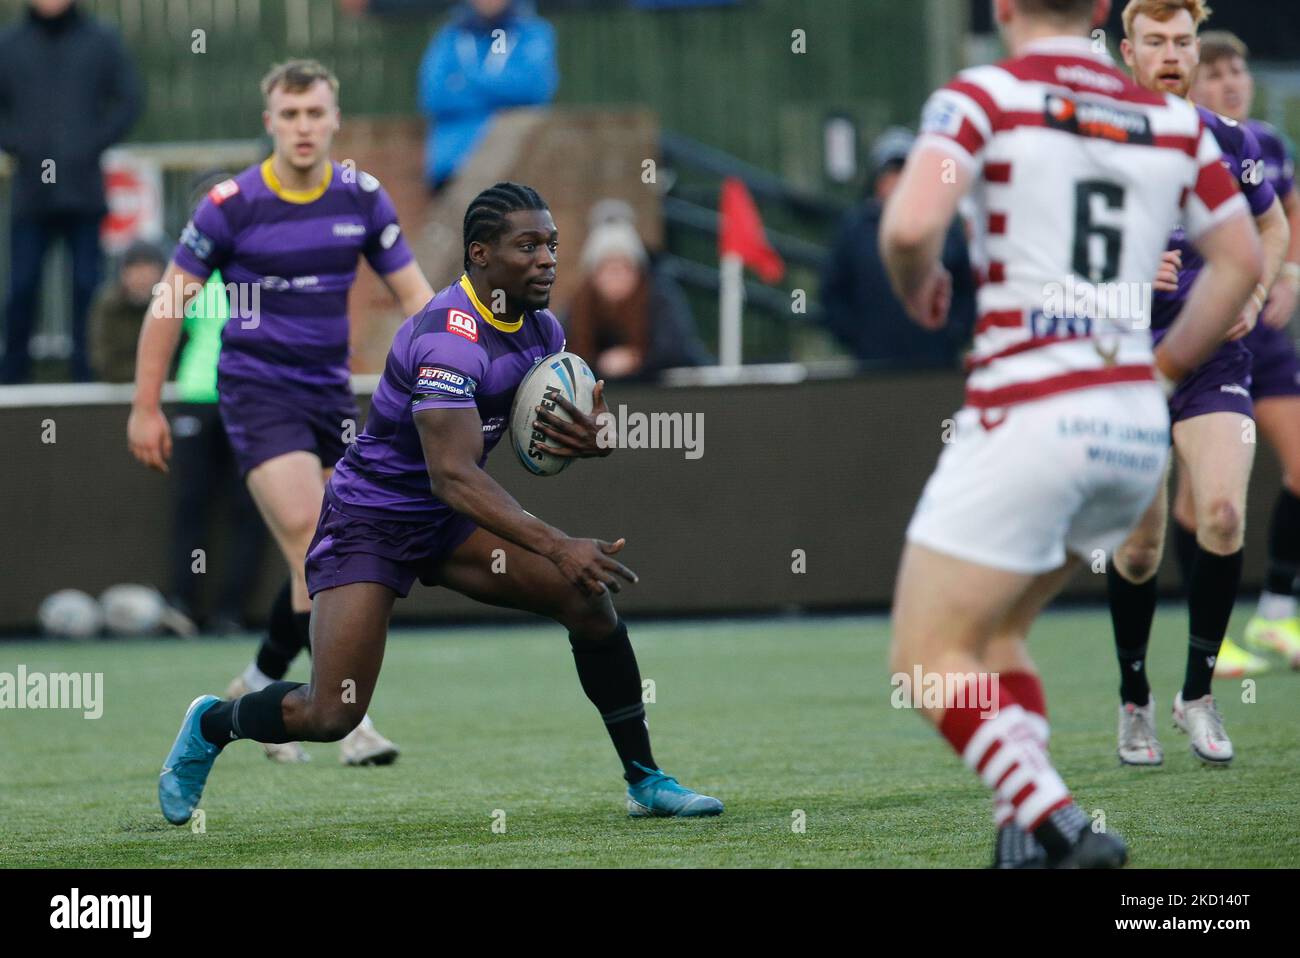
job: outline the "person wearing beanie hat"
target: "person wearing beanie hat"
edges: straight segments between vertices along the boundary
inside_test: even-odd
[[[101,381],[123,383],[134,381],[135,349],[142,320],[153,294],[154,286],[160,281],[168,258],[157,245],[148,241],[136,240],[124,253],[116,280],[100,290],[91,307],[89,317],[90,350],[92,367]]]
[[[579,257],[583,279],[573,299],[565,322],[569,349],[587,359],[598,377],[614,380],[649,376],[668,367],[706,364],[710,360],[697,335],[684,296],[674,283],[656,272],[626,204],[612,200],[602,200],[592,209],[590,233]]]

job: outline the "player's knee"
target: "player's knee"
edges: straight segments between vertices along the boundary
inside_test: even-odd
[[[1244,518],[1238,505],[1226,496],[1213,498],[1206,506],[1204,516],[1198,527],[1209,545],[1233,552],[1240,544],[1244,531]]]
[[[311,703],[307,721],[312,731],[311,741],[331,742],[341,740],[357,727],[363,719],[366,710],[357,703],[333,702],[323,702],[318,700]]]
[[[1155,575],[1162,558],[1161,544],[1154,540],[1142,538],[1123,544],[1114,554],[1115,567],[1125,579],[1136,584],[1144,583]]]
[[[602,639],[610,635],[617,626],[618,617],[612,601],[608,594],[590,597],[578,593],[566,602],[556,617],[572,635],[590,639]]]
[[[322,718],[318,727],[319,741],[332,742],[341,740],[359,726],[362,717],[362,713],[355,714],[349,711],[329,712]]]

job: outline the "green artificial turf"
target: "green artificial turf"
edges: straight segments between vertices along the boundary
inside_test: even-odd
[[[397,631],[390,641],[372,712],[378,729],[403,747],[400,761],[386,768],[343,768],[334,744],[308,744],[313,762],[289,767],[268,762],[254,743],[236,742],[218,759],[204,798],[205,832],[166,825],[155,803],[158,771],[186,706],[199,692],[219,692],[252,656],[255,641],[0,642],[0,670],[104,672],[104,711],[96,721],[68,711],[0,710],[0,864],[6,866],[209,867],[528,866],[777,867],[800,866],[985,866],[993,843],[987,792],[913,712],[892,709],[885,663],[889,628],[883,618],[838,618],[631,625],[644,679],[653,679],[656,702],[647,706],[658,762],[684,783],[725,800],[726,814],[707,820],[632,820],[625,813],[619,768],[602,726],[578,685],[564,633],[558,626]],[[1105,611],[1049,613],[1036,629],[1031,649],[1045,677],[1055,762],[1083,808],[1129,840],[1133,865],[1149,867],[1300,866],[1300,675],[1279,669],[1257,680],[1253,703],[1242,701],[1241,682],[1216,682],[1216,692],[1238,756],[1230,769],[1202,769],[1168,723],[1168,707],[1182,677],[1184,611],[1167,605],[1159,613],[1149,661],[1167,759],[1163,769],[1124,769],[1115,760],[1116,670]],[[289,677],[306,680],[305,659]]]

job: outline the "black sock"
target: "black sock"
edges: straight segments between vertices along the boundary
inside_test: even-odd
[[[268,631],[259,648],[255,662],[258,670],[274,681],[281,679],[287,672],[291,662],[301,648],[302,644],[297,630],[291,602],[291,586],[287,581],[274,600],[268,624]]]
[[[1210,693],[1215,661],[1227,629],[1240,584],[1243,565],[1243,549],[1224,557],[1198,548],[1188,602],[1189,618],[1189,644],[1187,664],[1182,695],[1184,702],[1195,700]]]
[[[1269,559],[1265,587],[1266,591],[1278,595],[1295,595],[1297,575],[1300,571],[1300,499],[1283,486],[1279,494],[1271,519],[1269,534]]]
[[[1184,595],[1190,594],[1193,568],[1198,546],[1195,530],[1187,528],[1175,519],[1172,532],[1176,558],[1180,573]]]
[[[1146,659],[1151,627],[1156,607],[1157,593],[1155,575],[1142,584],[1131,583],[1118,572],[1112,560],[1107,567],[1107,583],[1109,604],[1121,677],[1120,696],[1122,702],[1144,707],[1149,701],[1149,685],[1146,672]]]
[[[641,681],[634,651],[629,639],[625,623],[620,618],[614,632],[604,640],[585,640],[569,635],[579,679],[585,693],[601,715],[611,739],[625,770],[624,777],[632,785],[647,775],[632,765],[633,761],[653,771],[658,768],[652,756],[642,697]]]
[[[282,701],[292,690],[303,687],[304,683],[275,681],[261,691],[249,693],[237,699],[220,702],[206,711],[200,719],[200,732],[207,741],[221,748],[235,739],[245,738],[264,743],[282,743],[294,740],[286,733],[282,712]]]

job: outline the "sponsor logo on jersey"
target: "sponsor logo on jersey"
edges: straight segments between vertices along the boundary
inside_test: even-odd
[[[343,237],[359,236],[366,234],[366,227],[358,223],[334,223],[332,229],[333,235]]]
[[[291,288],[291,284],[289,280],[277,276],[269,275],[263,277],[261,283],[262,287],[268,290],[277,292],[286,291]]]
[[[220,205],[227,199],[235,195],[239,192],[240,188],[237,182],[233,179],[227,179],[217,184],[210,189],[207,195],[210,201],[215,205]]]
[[[1088,86],[1113,92],[1118,92],[1124,90],[1124,82],[1119,78],[1110,74],[1094,70],[1082,65],[1070,65],[1058,64],[1055,68],[1055,75],[1058,82],[1069,85]]]
[[[1144,113],[1125,110],[1107,104],[1079,101],[1054,93],[1047,93],[1044,112],[1046,126],[1082,136],[1109,140],[1114,142],[1151,145],[1154,141],[1149,120]]]
[[[447,323],[447,331],[461,336],[472,342],[478,342],[477,323],[474,317],[460,310],[453,309],[448,312]]]
[[[313,287],[319,284],[319,278],[313,275],[306,276],[294,277],[290,282],[293,289],[301,289]]]
[[[948,95],[941,93],[935,95],[924,110],[920,125],[920,133],[934,133],[955,137],[961,128],[962,118],[958,105]]]
[[[388,249],[393,246],[401,232],[400,225],[395,222],[387,225],[381,233],[379,242],[382,249]]]
[[[362,190],[369,192],[373,192],[379,189],[380,183],[374,176],[361,170],[357,175],[357,181]]]
[[[448,368],[434,365],[421,365],[419,369],[413,394],[416,400],[427,398],[433,393],[458,398],[473,398],[478,383],[472,378]]]
[[[180,239],[181,245],[187,249],[201,262],[207,264],[214,250],[214,241],[199,230],[198,231],[192,220],[186,224],[181,234]]]
[[[505,427],[505,416],[493,416],[482,422],[482,433],[493,433],[499,431]]]
[[[1244,397],[1250,397],[1249,391],[1241,385],[1235,384],[1224,384],[1220,386],[1220,392],[1237,395]]]

